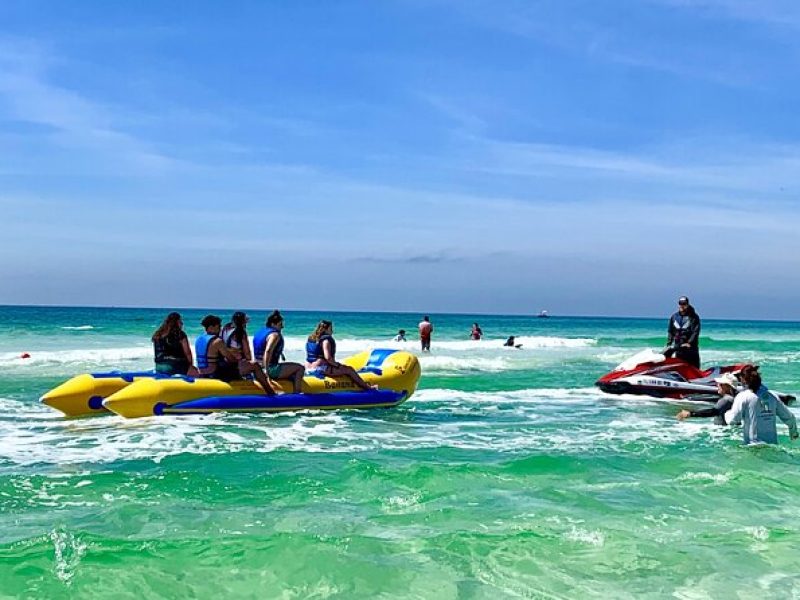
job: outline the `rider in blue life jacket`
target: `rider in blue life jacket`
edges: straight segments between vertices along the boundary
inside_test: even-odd
[[[369,384],[361,378],[359,374],[350,366],[337,362],[335,358],[336,348],[336,343],[333,337],[333,322],[326,320],[322,320],[308,339],[306,346],[306,368],[310,371],[320,371],[327,377],[345,376],[351,379],[355,385],[366,391],[375,390],[378,386]]]
[[[214,315],[207,315],[201,323],[206,333],[198,337],[195,344],[197,356],[198,369],[202,377],[209,377],[229,382],[241,379],[243,375],[252,372],[262,387],[266,395],[272,396],[275,392],[260,367],[256,364],[257,369],[248,370],[242,363],[247,362],[242,353],[242,348],[225,342],[221,336],[221,319]],[[228,340],[230,341],[232,334],[228,334]]]
[[[285,324],[284,318],[279,311],[275,310],[266,320],[266,325],[255,334],[253,341],[255,359],[260,362],[264,370],[272,380],[291,380],[293,384],[293,393],[301,393],[304,373],[304,366],[298,363],[286,362],[279,362],[283,358],[284,342],[282,331]]]

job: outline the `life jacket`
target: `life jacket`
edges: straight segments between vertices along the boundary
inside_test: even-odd
[[[330,341],[331,347],[331,353],[333,357],[335,357],[336,349],[336,343],[334,339],[331,335],[322,335],[317,342],[308,339],[306,346],[306,354],[307,352],[306,360],[308,363],[312,363],[324,357],[323,347],[322,344],[326,339]]]
[[[169,335],[153,340],[154,350],[154,359],[156,363],[163,363],[186,362],[186,358],[184,354],[182,342],[183,337],[178,334],[174,335]]]
[[[226,327],[222,329],[220,336],[223,341],[228,348],[241,349],[241,345],[235,340],[234,334],[236,330],[236,326],[230,327],[226,326]]]
[[[683,315],[676,311],[672,318],[672,325],[674,329],[674,343],[678,345],[682,344],[688,337],[688,330],[692,323],[692,318],[688,315]]]
[[[240,351],[240,357],[244,359],[244,350],[242,345],[236,339],[234,335],[236,331],[236,326],[229,326],[224,327],[221,332],[221,338],[227,347],[236,350]],[[238,360],[230,360],[224,356],[222,362],[238,365]]]
[[[284,339],[279,329],[273,327],[265,326],[256,333],[253,339],[255,360],[262,362],[265,353],[268,337],[274,333],[278,333],[278,341],[270,357],[270,366],[274,366],[278,364],[284,348]]]
[[[218,357],[209,360],[208,353],[208,349],[212,341],[218,338],[218,335],[206,333],[201,335],[196,339],[195,346],[195,350],[198,369],[206,369],[210,366],[209,363],[217,364]]]

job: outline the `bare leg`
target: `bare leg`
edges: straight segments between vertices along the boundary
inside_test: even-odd
[[[352,380],[357,386],[366,391],[374,390],[378,389],[378,386],[369,384],[361,378],[359,374],[351,366],[339,364],[338,366],[329,368],[327,375],[332,376],[346,376]]]
[[[305,369],[302,365],[295,363],[284,363],[280,365],[280,370],[277,379],[284,380],[291,380],[293,385],[293,393],[302,393],[302,382],[305,371]]]
[[[260,383],[264,391],[267,396],[274,396],[275,393],[269,380],[266,376],[261,366],[257,363],[240,362],[240,373],[244,374],[251,373],[255,376],[256,380]]]

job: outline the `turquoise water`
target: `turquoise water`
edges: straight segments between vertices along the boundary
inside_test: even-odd
[[[150,336],[166,310],[3,307],[0,317],[4,335],[0,348],[0,596],[87,597],[469,598],[790,597],[800,596],[798,506],[800,452],[780,425],[781,448],[742,449],[739,433],[702,420],[680,423],[673,418],[684,403],[602,395],[592,384],[598,376],[641,349],[662,347],[666,320],[431,315],[436,328],[430,355],[421,356],[423,374],[419,391],[409,402],[394,410],[270,415],[220,415],[128,420],[113,416],[68,420],[36,402],[40,394],[76,373],[111,369],[138,370],[151,367]],[[750,360],[761,364],[766,381],[772,388],[800,395],[800,323],[704,321],[702,354],[705,364]],[[414,333],[419,314],[287,313],[287,359],[300,360],[304,338],[322,316],[334,319],[340,355],[378,346],[418,347],[388,342],[400,327]],[[205,311],[183,311],[188,334],[195,336]],[[479,343],[467,340],[472,321],[478,321],[487,337]],[[512,333],[525,345],[518,350],[501,347]],[[267,313],[252,312],[255,326]]]

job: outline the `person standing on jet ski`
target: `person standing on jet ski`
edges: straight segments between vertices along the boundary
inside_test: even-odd
[[[674,356],[700,369],[699,342],[699,337],[701,329],[701,320],[687,297],[683,296],[678,299],[678,311],[671,316],[668,327],[668,342],[663,354],[667,357]]]

